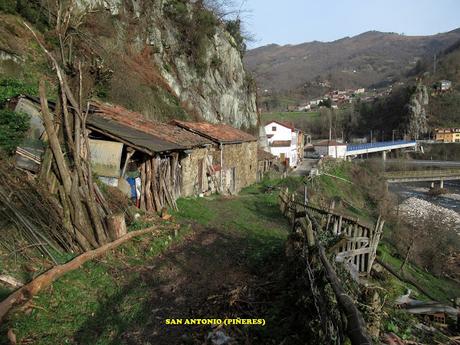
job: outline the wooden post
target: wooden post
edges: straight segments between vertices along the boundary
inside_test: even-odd
[[[141,192],[140,205],[140,209],[145,211],[146,209],[146,194],[145,196],[146,188],[146,162],[145,162],[140,165],[141,180]]]
[[[127,154],[125,162],[122,170],[121,177],[124,178],[126,172],[127,166],[132,156],[135,152],[135,150],[129,147],[127,147]]]

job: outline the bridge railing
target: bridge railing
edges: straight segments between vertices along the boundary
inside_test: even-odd
[[[398,171],[393,171],[384,173],[385,178],[418,178],[435,177],[440,178],[438,177],[443,177],[460,176],[460,169],[446,169],[444,170],[420,170]]]
[[[416,145],[416,141],[415,141],[396,140],[398,141],[377,142],[373,143],[359,144],[351,144],[347,145],[347,151],[353,151],[371,149],[385,147],[390,147],[400,145]]]

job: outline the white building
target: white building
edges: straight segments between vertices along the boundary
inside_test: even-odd
[[[452,85],[452,82],[448,80],[443,80],[440,82],[441,86],[441,91],[446,91],[450,89]]]
[[[298,162],[298,153],[297,148],[298,136],[293,126],[277,121],[273,121],[265,125],[265,132],[266,132],[271,154],[279,157],[281,162],[285,162],[291,167],[297,166]]]
[[[347,145],[343,143],[333,140],[326,140],[318,143],[314,144],[314,148],[316,152],[322,156],[328,156],[334,158],[345,158],[346,156],[347,149]]]

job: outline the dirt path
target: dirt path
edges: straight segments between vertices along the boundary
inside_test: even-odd
[[[245,214],[237,215],[236,221],[234,206],[239,206],[242,199],[232,206],[232,200],[211,203],[207,206],[212,207],[213,219],[205,225],[189,220],[192,230],[181,242],[174,245],[159,257],[140,267],[135,268],[138,272],[137,278],[127,283],[119,293],[107,300],[98,313],[84,323],[78,332],[75,339],[78,344],[97,343],[102,334],[112,331],[118,333],[117,340],[109,344],[203,344],[213,330],[212,326],[180,325],[165,325],[165,319],[206,318],[264,318],[268,315],[261,315],[263,305],[270,302],[260,296],[260,286],[271,284],[272,272],[276,270],[282,240],[278,239],[276,250],[271,258],[266,258],[267,250],[274,249],[274,240],[267,235],[267,239],[263,241],[255,236],[250,230],[243,231],[237,220]],[[258,229],[274,229],[278,236],[280,232],[287,231],[286,224],[268,213],[259,215],[255,207],[242,221],[248,224],[257,223]],[[259,326],[251,326],[251,330],[244,326],[233,326],[222,330],[238,344]],[[129,319],[137,321],[124,324],[118,315],[117,306],[133,302],[135,315]],[[133,301],[132,294],[135,289],[141,289],[140,300]],[[244,202],[248,207],[252,205],[252,198],[244,198]],[[264,263],[259,264],[261,256]]]

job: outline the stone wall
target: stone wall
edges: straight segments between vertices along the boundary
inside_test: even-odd
[[[220,187],[221,182],[220,171],[215,172],[212,176],[209,176],[208,165],[221,165],[221,152],[219,147],[214,147],[193,149],[189,154],[183,156],[181,160],[182,173],[181,196],[185,197],[197,195],[208,192],[215,193]],[[233,144],[223,145],[223,174],[222,181],[224,189],[222,194],[230,194],[237,193],[243,188],[255,183],[257,179],[258,162],[257,161],[257,142],[248,142],[250,143]],[[233,184],[233,175],[234,173],[235,179]],[[201,176],[201,184],[199,180],[200,174]],[[201,168],[201,175],[199,172]]]
[[[238,193],[243,188],[255,183],[257,179],[257,170],[258,166],[257,157],[257,142],[245,142],[247,143],[223,145],[223,171],[224,193]],[[235,190],[232,192],[232,169],[235,168]]]
[[[201,181],[202,188],[199,188],[200,184],[198,177],[199,175],[199,167],[201,163],[206,161],[209,152],[209,148],[194,148],[190,154],[186,154],[181,161],[182,175],[181,196],[186,197],[200,194],[208,189],[206,175],[202,176],[202,183]]]

